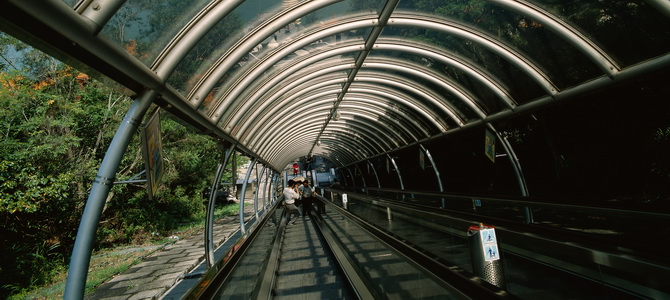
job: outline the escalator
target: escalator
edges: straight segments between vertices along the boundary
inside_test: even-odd
[[[505,286],[495,286],[474,274],[468,241],[465,231],[469,226],[486,219],[472,214],[464,214],[404,201],[396,201],[350,192],[346,205],[337,197],[320,197],[328,213],[320,216],[314,215],[293,225],[287,223],[280,207],[274,221],[262,221],[237,252],[238,260],[231,257],[224,267],[216,267],[216,276],[205,276],[184,299],[477,299],[638,299],[663,298],[669,295],[667,288],[652,277],[665,278],[669,271],[663,264],[655,264],[646,257],[635,255],[622,255],[609,251],[606,243],[594,238],[579,240],[580,234],[558,230],[538,231],[535,225],[509,222],[497,218],[497,229],[501,241]]]

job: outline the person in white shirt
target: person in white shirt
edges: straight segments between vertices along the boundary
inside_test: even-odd
[[[283,190],[284,198],[284,202],[286,207],[288,211],[287,220],[291,224],[295,224],[297,220],[300,215],[300,211],[295,205],[295,201],[300,197],[298,193],[295,189],[296,183],[292,180],[288,180],[288,186]],[[295,215],[295,219],[291,223],[290,221],[292,215]]]

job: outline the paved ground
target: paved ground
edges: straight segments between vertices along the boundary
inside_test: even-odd
[[[125,300],[134,299],[158,299],[176,283],[181,276],[188,273],[204,260],[204,235],[202,231],[191,236],[170,244],[148,256],[144,261],[130,268],[125,272],[116,276],[100,286],[91,294],[87,295],[85,299]],[[239,216],[229,216],[214,222],[214,235],[215,247],[217,247],[239,229]],[[245,202],[245,221],[253,215],[253,204]]]

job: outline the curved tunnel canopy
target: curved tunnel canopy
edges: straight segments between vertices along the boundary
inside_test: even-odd
[[[670,62],[670,3],[666,0],[571,1],[533,0],[421,1],[337,0],[301,1],[296,0],[200,1],[162,0],[141,1],[7,0],[2,3],[2,29],[84,70],[108,77],[135,95],[154,89],[159,95],[155,102],[196,128],[223,139],[277,171],[301,156],[319,155],[338,165],[349,165],[408,146],[430,140],[462,128],[489,123],[508,116],[532,110],[669,66]],[[301,134],[287,142],[287,128],[298,129]]]

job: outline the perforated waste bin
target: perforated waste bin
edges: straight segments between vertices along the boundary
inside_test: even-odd
[[[472,264],[474,273],[486,281],[500,288],[505,289],[505,280],[503,264],[501,257],[494,226],[481,224],[478,226],[470,226],[467,231],[468,241],[470,247]]]

